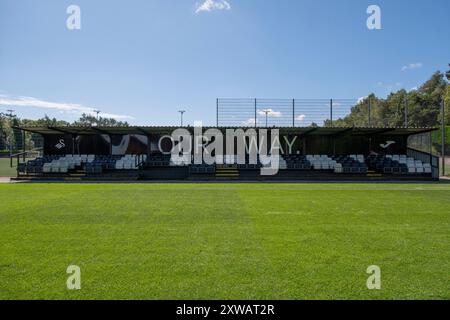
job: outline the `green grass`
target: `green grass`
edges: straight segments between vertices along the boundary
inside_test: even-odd
[[[0,299],[398,299],[450,299],[450,185],[441,184],[134,184],[0,184]],[[65,268],[73,264],[81,267],[82,289],[78,291],[67,291]],[[366,268],[371,265],[379,265],[382,271],[382,290],[372,291],[366,288]]]
[[[450,176],[450,165],[446,164],[445,167],[445,176]],[[440,167],[439,171],[440,169],[440,173],[442,176],[442,164],[440,161],[439,169]]]
[[[16,168],[17,160],[13,160],[13,168],[10,167],[10,159],[8,158],[0,158],[0,177],[15,177],[17,174]]]
[[[9,158],[0,158],[0,177],[15,177],[17,176],[17,172],[16,167],[17,169],[17,158],[13,158],[13,167],[11,167],[10,160]],[[33,158],[27,158],[26,161],[35,159]],[[21,157],[20,162],[23,163],[23,159]]]

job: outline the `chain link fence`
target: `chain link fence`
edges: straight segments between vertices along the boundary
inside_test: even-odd
[[[408,100],[407,96],[392,98],[388,102],[372,95],[364,98],[334,99],[218,99],[216,108],[217,126],[222,127],[331,127],[434,127],[440,125],[441,106],[437,103],[432,103],[426,106],[427,112],[423,112],[424,107],[416,101]]]
[[[432,137],[432,154],[438,156],[440,161],[439,160],[440,170],[441,176],[445,176],[450,177],[450,126],[446,126],[444,135],[442,134],[443,130],[441,129],[438,131],[433,132]]]

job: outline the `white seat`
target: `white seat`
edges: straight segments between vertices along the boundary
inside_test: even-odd
[[[118,170],[122,170],[124,167],[124,162],[121,160],[120,160],[116,161],[115,169],[116,168]]]
[[[69,162],[68,166],[70,170],[71,168],[71,170],[75,169],[75,163],[73,162]]]
[[[260,157],[260,161],[263,166],[269,166],[271,162],[270,156],[262,155]]]
[[[416,172],[419,173],[424,173],[424,168],[422,167],[416,167]]]
[[[132,162],[130,161],[125,161],[123,164],[123,168],[126,170],[128,170],[132,169]]]

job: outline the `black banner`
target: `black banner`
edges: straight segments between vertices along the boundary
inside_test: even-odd
[[[112,316],[125,319],[138,314],[144,319],[279,319],[298,319],[312,315],[316,317],[333,315],[332,317],[342,316],[349,317],[355,316],[361,319],[379,317],[384,317],[393,311],[401,313],[403,317],[417,315],[421,313],[437,313],[441,309],[448,308],[448,301],[8,301],[0,301],[0,307],[3,312],[9,311],[16,315],[33,311],[34,315],[43,314],[47,316],[56,315],[63,318],[67,315],[72,318],[90,315]]]

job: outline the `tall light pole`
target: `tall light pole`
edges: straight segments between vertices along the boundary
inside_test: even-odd
[[[185,112],[186,114],[186,111],[184,110],[179,110],[178,112],[180,113],[181,117],[181,127],[183,127],[183,116]]]
[[[98,123],[99,118],[99,114],[102,112],[99,110],[93,110],[94,113],[96,113],[96,118]]]

